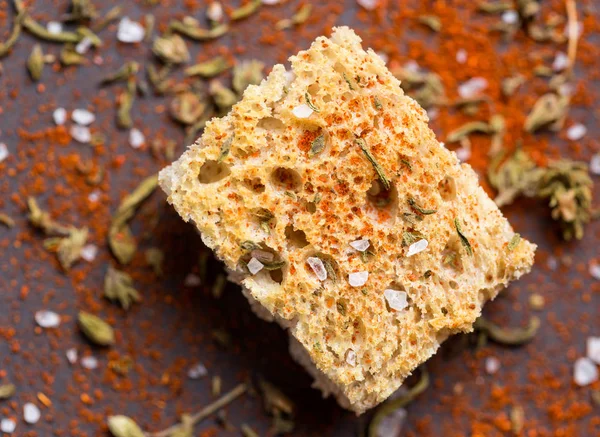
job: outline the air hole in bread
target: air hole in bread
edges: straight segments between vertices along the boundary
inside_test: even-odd
[[[374,207],[375,211],[379,213],[383,212],[388,214],[382,215],[378,213],[377,221],[381,221],[383,218],[387,218],[388,221],[393,222],[397,214],[398,204],[398,193],[396,187],[392,185],[392,187],[388,190],[382,185],[379,179],[374,179],[366,195],[369,206]]]
[[[456,281],[452,280],[448,282],[448,284],[451,289],[456,290],[458,289],[458,283]]]
[[[315,202],[306,202],[306,209],[309,213],[314,214],[317,210],[317,206]]]
[[[503,258],[501,257],[498,258],[497,271],[497,277],[498,279],[502,279],[505,277],[506,273],[506,264]]]
[[[243,180],[243,185],[250,190],[257,193],[261,193],[265,191],[265,186],[262,182],[260,178],[256,177],[254,178],[247,178]]]
[[[283,130],[285,126],[283,122],[277,118],[273,117],[265,117],[258,121],[257,127],[265,129],[270,131],[277,130]]]
[[[447,176],[439,182],[438,186],[438,190],[441,196],[444,201],[453,201],[456,197],[456,183],[453,177]]]
[[[287,241],[288,245],[292,248],[302,248],[308,245],[309,243],[306,238],[306,235],[304,231],[295,229],[292,224],[285,227],[285,234]]]
[[[312,83],[312,84],[308,86],[307,91],[311,96],[315,96],[318,92],[320,88],[319,84],[317,83]]]
[[[332,98],[330,94],[325,94],[322,98],[323,102],[328,103],[332,101]]]
[[[461,250],[461,244],[457,238],[453,237],[447,242],[445,247],[441,254],[441,260],[442,264],[447,270],[454,271],[462,271],[463,269]]]
[[[198,177],[200,183],[204,184],[208,184],[212,183],[217,182],[225,178],[230,174],[230,170],[228,166],[223,163],[219,163],[213,160],[209,160],[204,163],[201,168]]]
[[[279,190],[296,192],[300,190],[302,186],[302,178],[298,172],[292,169],[282,167],[278,167],[272,172],[271,177],[271,182],[274,187]]]
[[[279,269],[271,270],[269,272],[270,278],[275,282],[279,284],[283,282],[284,275],[283,277],[283,271],[280,267]]]

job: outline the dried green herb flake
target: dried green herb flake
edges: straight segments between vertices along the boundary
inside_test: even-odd
[[[473,251],[470,243],[466,236],[463,233],[462,228],[460,222],[458,218],[454,218],[455,227],[456,229],[462,244],[469,255],[473,255]]]
[[[80,328],[86,337],[93,343],[102,346],[108,346],[115,343],[115,337],[113,328],[107,323],[100,318],[84,311],[80,311],[78,315],[78,321]]]

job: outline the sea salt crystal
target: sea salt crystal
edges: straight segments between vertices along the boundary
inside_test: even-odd
[[[595,262],[591,262],[589,266],[589,272],[592,277],[597,280],[600,280],[600,264]]]
[[[0,163],[4,161],[9,155],[8,147],[7,147],[5,143],[0,143]]]
[[[98,248],[96,245],[92,244],[86,244],[82,249],[80,253],[81,259],[82,257],[85,261],[90,262],[94,261],[98,253]]]
[[[1,432],[9,434],[14,432],[16,428],[16,422],[12,419],[2,419],[0,422],[0,430]]]
[[[78,353],[76,349],[74,348],[69,348],[65,353],[67,359],[70,364],[72,365],[76,363],[78,359]]]
[[[593,155],[590,161],[590,172],[595,175],[600,175],[600,153],[596,153],[598,154]]]
[[[55,328],[59,326],[61,320],[60,316],[56,313],[51,311],[44,310],[40,310],[35,313],[34,318],[36,322],[40,327],[45,328]]]
[[[354,287],[358,287],[362,286],[367,282],[369,273],[368,271],[360,271],[362,272],[358,272],[350,273],[348,277],[349,284]]]
[[[355,366],[356,364],[356,354],[354,350],[350,349],[348,349],[345,359],[348,364],[352,366]]]
[[[493,356],[489,357],[487,357],[485,361],[485,372],[491,375],[495,374],[500,368],[501,365],[499,359]]]
[[[117,34],[117,38],[120,42],[127,43],[136,43],[140,42],[144,39],[145,33],[144,27],[139,23],[131,20],[127,17],[123,17],[119,23]]]
[[[96,357],[92,356],[86,356],[81,359],[81,364],[85,369],[92,370],[96,369],[98,366],[98,361]]]
[[[224,15],[223,10],[221,3],[217,1],[214,1],[209,4],[207,8],[206,15],[208,19],[215,22],[219,22],[223,20]]]
[[[576,141],[581,139],[587,134],[587,130],[586,126],[580,123],[578,123],[571,126],[567,129],[566,135],[568,139],[572,141]]]
[[[509,24],[515,24],[519,21],[519,17],[518,13],[514,10],[508,10],[503,12],[501,18],[504,23]]]
[[[487,88],[488,82],[485,78],[481,77],[474,77],[463,83],[458,87],[458,92],[461,98],[465,98],[466,99],[478,96],[483,90]]]
[[[357,2],[359,5],[367,10],[373,10],[377,7],[379,0],[357,0]]]
[[[600,364],[600,337],[588,337],[586,344],[586,356],[597,364]]]
[[[66,122],[67,116],[67,112],[64,108],[60,107],[56,108],[53,112],[53,119],[56,125],[62,125]]]
[[[466,50],[461,48],[456,53],[456,61],[461,64],[462,64],[466,63],[468,56]]]
[[[401,311],[408,306],[407,297],[407,292],[390,289],[385,289],[384,292],[384,296],[389,306],[393,309],[397,311]]]
[[[407,415],[407,411],[403,408],[399,408],[384,416],[379,423],[375,433],[376,437],[386,437],[397,436],[401,434],[403,428],[406,421]]]
[[[93,43],[93,42],[90,37],[85,37],[75,46],[75,50],[78,54],[82,55],[88,52],[91,47],[92,47]]]
[[[426,110],[429,120],[434,120],[438,118],[439,114],[439,109],[434,107],[433,107]]]
[[[38,422],[41,416],[40,410],[35,404],[31,403],[26,403],[23,407],[23,417],[25,422],[29,424],[34,424]]]
[[[404,69],[409,72],[415,73],[420,71],[420,67],[418,63],[417,62],[413,60],[410,60],[404,64],[403,69]]]
[[[555,271],[558,267],[558,261],[555,257],[551,256],[549,256],[547,260],[547,266],[550,270]]]
[[[460,148],[455,150],[456,155],[458,159],[462,162],[464,162],[468,161],[471,157],[472,156],[471,149],[466,147],[462,147]]]
[[[302,119],[310,117],[314,111],[306,104],[301,104],[293,109],[292,112],[295,117],[298,118]]]
[[[577,29],[576,33],[576,37],[579,38],[583,33],[584,28],[583,27],[583,23],[580,21],[579,20],[576,24]],[[568,21],[565,25],[564,30],[563,32],[564,36],[569,37],[569,24]]]
[[[253,276],[264,268],[264,265],[257,259],[253,257],[252,257],[248,263],[247,265],[248,269]]]
[[[360,239],[349,243],[351,247],[360,252],[364,252],[365,251],[370,247],[370,243],[369,240],[365,239]]]
[[[88,196],[88,200],[93,203],[98,202],[100,198],[100,191],[96,190],[93,190]]]
[[[599,372],[597,367],[595,363],[590,359],[586,357],[576,359],[574,366],[574,380],[577,385],[582,386],[586,386],[593,383],[598,380],[599,376]]]
[[[55,35],[60,33],[63,31],[63,27],[61,23],[56,21],[49,21],[47,24],[47,31],[51,34]]]
[[[281,0],[262,0],[262,4],[269,5],[275,5],[279,3],[280,3]]]
[[[136,128],[132,128],[129,133],[129,143],[132,148],[136,149],[142,146],[145,142],[145,137],[142,132],[138,129]]]
[[[317,257],[309,257],[308,259],[307,257],[307,262],[317,277],[320,281],[323,281],[327,279],[327,271],[321,259]]]
[[[555,57],[552,65],[552,69],[556,72],[559,72],[563,70],[568,66],[569,62],[569,60],[567,56],[564,52],[558,52]]]
[[[410,245],[406,256],[409,257],[421,252],[425,250],[428,246],[428,241],[424,239],[422,239]]]
[[[196,287],[200,285],[201,283],[201,279],[198,275],[191,273],[189,273],[184,280],[184,286],[187,287]]]
[[[376,53],[381,60],[385,63],[386,63],[386,65],[389,60],[389,56],[384,52],[378,51]]]
[[[193,379],[198,379],[201,377],[205,376],[209,373],[208,372],[205,366],[201,363],[197,363],[188,370],[187,374],[188,378]]]
[[[70,133],[72,138],[76,141],[83,144],[88,144],[91,140],[91,133],[89,128],[85,126],[73,125],[70,129]]]
[[[71,115],[71,119],[76,123],[83,126],[87,126],[94,122],[96,118],[93,113],[85,109],[74,109]]]

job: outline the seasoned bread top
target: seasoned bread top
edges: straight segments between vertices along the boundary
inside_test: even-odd
[[[289,328],[309,354],[315,365],[340,387],[354,409],[360,412],[386,398],[418,364],[427,359],[450,333],[470,330],[484,301],[495,296],[501,287],[531,268],[535,246],[524,240],[508,247],[514,233],[507,220],[479,186],[475,172],[439,143],[428,126],[426,112],[402,91],[397,80],[372,50],[363,51],[360,38],[351,30],[344,27],[335,29],[331,38],[318,37],[309,49],[291,57],[291,72],[277,64],[261,85],[248,87],[242,99],[227,116],[209,121],[203,135],[179,160],[161,172],[160,183],[180,216],[195,223],[206,242],[229,267],[246,275],[243,283],[258,302]]]

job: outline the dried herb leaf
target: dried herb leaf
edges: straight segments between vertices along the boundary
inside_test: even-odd
[[[209,92],[213,99],[215,104],[219,109],[224,114],[228,113],[233,105],[239,101],[238,95],[230,89],[224,86],[217,80],[212,80],[209,86]]]
[[[244,92],[248,85],[259,85],[264,76],[263,71],[265,64],[257,60],[246,60],[236,64],[233,68],[232,75],[233,75],[232,82],[233,90],[240,95]]]
[[[307,92],[305,92],[305,97],[306,103],[313,111],[317,113],[320,112],[318,108],[313,104],[309,93]]]
[[[152,247],[147,249],[145,253],[146,263],[151,266],[154,272],[158,276],[163,276],[163,270],[162,266],[164,261],[165,256],[163,251],[156,247]]]
[[[115,342],[114,330],[110,325],[98,317],[89,313],[82,311],[80,311],[78,315],[78,321],[80,328],[86,337],[93,343],[102,346],[106,346],[114,344]]]
[[[141,297],[138,291],[133,286],[133,279],[126,273],[113,268],[112,266],[109,266],[104,279],[104,296],[111,301],[117,300],[124,310],[128,310],[132,303],[141,301]]]
[[[216,26],[210,29],[205,29],[200,27],[191,20],[183,20],[185,21],[172,20],[169,24],[169,30],[180,34],[194,40],[201,41],[216,39],[226,34],[229,30],[229,26],[225,23]]]
[[[0,224],[1,224],[9,228],[10,228],[14,227],[16,223],[15,222],[11,217],[6,214],[2,213],[0,213]]]
[[[463,234],[462,228],[460,222],[458,218],[455,218],[454,221],[456,230],[458,234],[462,244],[465,248],[466,252],[470,255],[473,255],[473,251],[469,241],[467,237]]]
[[[12,397],[16,392],[16,388],[14,384],[9,383],[7,384],[0,385],[0,400],[6,400]]]
[[[561,127],[567,115],[569,104],[569,97],[565,96],[560,96],[554,93],[547,93],[540,97],[535,104],[525,121],[524,128],[527,132],[533,133],[545,126],[550,125],[551,129],[555,130]]]
[[[261,246],[258,244],[251,241],[245,241],[241,243],[240,246],[243,250],[249,251],[261,249]]]
[[[31,76],[34,81],[39,81],[41,77],[45,63],[44,60],[44,55],[40,44],[35,44],[29,57],[27,61],[27,67],[29,72]]]
[[[495,202],[500,207],[511,203],[519,195],[534,196],[542,173],[538,168],[528,154],[518,147],[514,153],[504,160],[505,155],[503,151],[493,157],[489,167],[487,176],[490,183],[498,192]]]
[[[241,433],[244,437],[260,437],[258,433],[253,430],[249,425],[244,423],[245,424],[242,424],[240,429]]]
[[[119,5],[112,8],[107,12],[103,18],[98,21],[91,27],[94,32],[99,32],[105,28],[113,21],[114,21],[123,15],[122,5]]]
[[[213,297],[217,299],[221,297],[223,292],[225,289],[227,282],[227,278],[222,274],[218,274],[211,288],[211,293]]]
[[[521,235],[517,233],[515,233],[508,245],[508,250],[511,251],[515,249],[519,244],[521,240]]]
[[[512,407],[510,414],[511,427],[511,431],[516,435],[520,435],[523,429],[524,425],[525,416],[523,408],[518,405]]]
[[[24,12],[19,12],[15,17],[13,22],[13,26],[10,34],[6,41],[0,43],[0,58],[8,55],[12,48],[15,44],[20,36],[22,28],[22,24],[24,16]]]
[[[426,239],[424,235],[419,232],[415,231],[410,232],[406,231],[408,232],[403,232],[402,241],[402,246],[405,247],[409,246],[418,241],[424,239]]]
[[[439,32],[440,31],[442,26],[439,17],[438,17],[434,15],[422,15],[418,17],[419,24],[420,23],[426,26],[435,32]]]
[[[443,84],[440,77],[436,73],[421,71],[416,71],[405,68],[397,68],[392,71],[393,75],[401,81],[400,85],[402,89],[419,103],[422,107],[427,108],[445,103],[446,99]]]
[[[56,252],[59,262],[64,270],[68,271],[73,264],[80,258],[81,251],[87,242],[88,232],[87,228],[78,229],[76,228],[71,228],[68,235],[65,237],[56,237],[45,240],[44,245],[46,249]]]
[[[83,55],[76,52],[74,45],[70,44],[65,44],[62,49],[60,53],[60,60],[61,64],[65,66],[80,65],[85,63],[87,59]]]
[[[368,428],[368,437],[379,437],[382,435],[379,428],[384,418],[401,408],[403,408],[429,387],[429,376],[426,370],[422,367],[420,380],[413,387],[409,389],[405,395],[401,396],[385,402],[377,408]]]
[[[109,230],[109,245],[113,253],[122,265],[130,262],[136,250],[136,243],[127,224],[127,223],[133,216],[138,207],[156,188],[158,184],[158,179],[156,174],[143,180],[137,188],[129,195],[124,198],[114,215]]]
[[[333,281],[332,282],[336,283],[338,279],[336,271],[333,265],[332,261],[327,258],[320,258],[327,272],[327,278],[331,279]]]
[[[267,381],[261,378],[259,381],[259,387],[261,391],[265,410],[269,414],[274,415],[278,412],[282,412],[288,415],[292,415],[295,408],[294,404],[289,397],[286,396],[279,388]]]
[[[29,211],[28,220],[33,226],[41,230],[45,235],[69,235],[71,228],[58,223],[52,219],[48,213],[40,209],[35,198],[29,197],[27,201]]]
[[[310,17],[312,10],[312,4],[308,3],[304,3],[298,10],[291,18],[287,19],[283,19],[277,22],[275,26],[277,30],[282,30],[286,29],[305,23]]]
[[[381,101],[376,97],[374,97],[373,100],[373,105],[375,109],[380,110],[383,108]]]
[[[126,91],[120,95],[118,102],[117,119],[117,123],[118,127],[123,128],[131,128],[133,124],[131,116],[131,111],[135,97],[136,89],[137,89],[135,77],[132,76],[128,79]]]
[[[136,74],[139,70],[139,64],[134,61],[128,61],[122,66],[117,70],[105,76],[101,81],[101,85],[105,85],[115,83],[115,82],[126,81]]]
[[[222,56],[218,56],[210,60],[196,64],[185,69],[184,72],[186,76],[200,76],[206,78],[213,77],[223,72],[231,67],[227,59]]]
[[[222,162],[228,155],[230,151],[232,143],[234,139],[234,135],[230,135],[223,143],[221,146],[220,153],[218,160],[218,162]],[[272,219],[274,215],[271,215],[271,216],[268,220]]]
[[[359,146],[367,158],[373,166],[382,184],[386,190],[390,190],[391,186],[389,179],[386,176],[382,168],[375,159],[370,152],[367,147],[365,141],[361,138],[355,138],[355,141]]]
[[[447,142],[455,142],[459,141],[464,138],[473,133],[486,133],[486,134],[491,132],[489,124],[487,122],[479,121],[472,121],[466,123],[450,132],[447,137]]]
[[[192,125],[204,114],[207,108],[207,103],[194,92],[186,91],[187,92],[178,93],[172,100],[169,107],[171,117],[180,123],[186,125]]]
[[[524,84],[526,80],[524,76],[517,74],[517,75],[506,78],[502,80],[501,86],[502,92],[504,96],[508,97],[512,96],[519,87]]]
[[[268,262],[262,261],[263,266],[264,264],[264,269],[269,271],[276,270],[280,269],[286,265],[286,261],[282,261]]]
[[[156,38],[154,41],[152,48],[153,53],[164,62],[168,63],[177,64],[188,62],[190,58],[189,52],[185,42],[177,33]]]
[[[314,139],[311,144],[311,147],[308,153],[308,157],[313,157],[323,151],[325,147],[325,135],[321,134]]]
[[[431,209],[427,209],[423,208],[419,205],[418,204],[414,198],[410,197],[408,199],[408,203],[411,207],[412,208],[421,214],[426,215],[428,215],[433,214],[437,212],[437,210]]]
[[[484,1],[477,4],[477,9],[482,12],[492,14],[498,14],[513,9],[514,5],[512,1]]]
[[[83,22],[91,20],[97,17],[97,12],[94,6],[90,0],[72,0],[71,5],[70,13],[65,17],[65,21],[70,21]]]
[[[110,416],[107,421],[107,423],[109,430],[114,437],[145,437],[146,435],[133,419],[123,415],[118,415],[114,416]]]
[[[235,21],[243,19],[248,17],[254,13],[259,9],[262,4],[262,0],[251,0],[251,1],[240,7],[232,11],[230,15],[231,20]]]
[[[536,317],[531,318],[526,328],[502,328],[489,321],[482,316],[477,319],[474,324],[474,329],[485,333],[492,340],[503,345],[516,346],[525,344],[531,341],[536,334],[540,326],[540,319]]]

